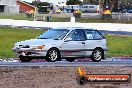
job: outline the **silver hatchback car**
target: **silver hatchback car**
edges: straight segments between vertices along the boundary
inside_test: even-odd
[[[69,27],[65,28],[62,28],[52,29],[40,35],[35,39],[28,40],[15,43],[15,44],[12,50],[17,54],[22,62],[28,62],[36,58],[40,59],[44,59],[49,62],[61,61],[59,60],[64,59],[65,59],[70,62],[71,62],[78,58],[85,58],[90,57],[92,61],[97,62],[101,61],[101,59],[104,59],[104,56],[107,50],[106,40],[104,36],[97,30],[93,29],[80,28],[74,27]]]

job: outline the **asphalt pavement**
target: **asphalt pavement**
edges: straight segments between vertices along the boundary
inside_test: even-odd
[[[132,58],[128,57],[122,58],[118,58],[114,57],[112,58],[108,58],[99,62],[93,62],[89,59],[78,59],[73,62],[69,62],[65,60],[54,62],[47,62],[44,60],[34,60],[31,62],[25,62],[27,63],[21,62],[18,60],[9,59],[8,61],[8,59],[4,61],[2,61],[0,62],[0,66],[37,66],[52,67],[63,67],[67,66],[65,67],[71,66],[69,67],[84,66],[112,66],[110,65],[115,66],[121,65],[119,66],[123,65],[128,66],[132,66]]]

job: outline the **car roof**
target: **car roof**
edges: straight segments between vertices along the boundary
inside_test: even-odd
[[[93,28],[83,28],[83,27],[59,27],[59,28],[55,28],[55,29],[68,29],[68,30],[75,30],[75,29],[89,29],[89,30],[97,30],[97,29],[93,29]],[[54,29],[54,28],[53,28]]]

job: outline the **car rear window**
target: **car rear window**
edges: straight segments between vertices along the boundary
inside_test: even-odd
[[[92,30],[86,29],[85,32],[86,32],[86,36],[88,40],[97,40],[104,39],[104,37],[100,32],[96,30]]]

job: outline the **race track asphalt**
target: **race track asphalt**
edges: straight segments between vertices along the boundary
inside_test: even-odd
[[[18,62],[8,61],[7,62],[3,61],[0,62],[0,66],[38,66],[53,67],[67,67],[71,66],[69,67],[84,66],[112,66],[110,65],[115,66],[121,65],[119,66],[123,65],[128,66],[132,66],[132,58],[118,58],[114,57],[112,58],[108,58],[99,62],[93,62],[89,59],[78,59],[73,62],[69,62],[65,60],[54,62],[47,62],[44,60],[34,60],[30,62],[25,62],[27,63],[23,62],[20,62],[18,59]]]

